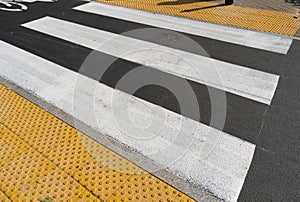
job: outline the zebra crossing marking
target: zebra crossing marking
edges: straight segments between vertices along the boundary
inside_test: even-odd
[[[0,75],[48,102],[53,104],[57,107],[104,134],[106,134],[128,146],[135,149],[159,164],[163,164],[183,154],[183,157],[168,166],[171,171],[180,175],[196,184],[206,188],[221,198],[231,201],[236,201],[242,187],[253,157],[255,145],[213,128],[195,121],[143,100],[114,89],[33,54],[2,41],[0,41],[0,66],[1,67]],[[159,135],[152,134],[151,132],[143,132],[132,126],[127,127],[127,131],[133,135],[143,135],[155,138],[149,139],[134,139],[129,136],[123,134],[116,123],[111,117],[115,115],[111,106],[113,97],[116,94],[132,100],[131,107],[135,114],[132,118],[139,121],[152,107],[156,109],[152,115],[155,120],[162,123],[164,122],[163,117],[168,117],[167,122]],[[212,151],[205,159],[199,157],[199,150],[205,146],[208,135],[217,136],[220,138],[216,142]],[[177,127],[184,123],[191,127],[186,128],[182,131]],[[127,125],[127,119],[123,120],[123,116],[118,116],[119,120],[122,124]],[[172,142],[172,135],[177,134],[180,141]],[[79,79],[83,85],[79,85],[74,94],[74,87]],[[76,105],[75,112],[73,107],[74,99],[82,105]],[[169,147],[169,152],[159,153],[165,147]],[[192,142],[191,147],[187,148],[187,142]],[[189,128],[195,128],[198,130],[191,132]],[[93,101],[93,103],[86,102],[88,100]],[[91,112],[89,108],[94,106]],[[95,115],[95,119],[91,118]]]
[[[111,17],[124,20],[148,25],[157,27],[200,36],[213,39],[249,47],[273,52],[283,54],[287,54],[294,38],[274,34],[264,33],[242,29],[221,25],[204,22],[177,17],[154,13],[138,10],[115,6],[95,2],[91,2],[74,8],[75,10],[100,15]]]
[[[136,39],[93,28],[70,22],[50,17],[45,17],[40,19],[23,24],[22,26],[30,29],[68,41],[120,58],[136,63],[151,67],[171,74],[219,89],[259,102],[270,105],[278,84],[279,76],[245,67],[221,61],[179,50]],[[171,53],[179,56],[187,60],[192,65],[187,65],[183,63],[176,64],[171,60],[175,58],[165,53]],[[148,50],[146,51],[135,51],[138,50]]]

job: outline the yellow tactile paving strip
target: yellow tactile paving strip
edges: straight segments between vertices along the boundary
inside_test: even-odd
[[[194,201],[194,200],[125,159],[103,146],[88,137],[62,121],[40,108],[2,85],[0,85],[0,177],[0,200],[27,201],[39,201],[49,197],[55,201],[171,201]]]
[[[181,1],[167,0],[97,0],[95,1],[119,6],[143,10],[170,15],[178,16],[198,20],[248,29],[279,34],[285,35],[294,36],[300,26],[300,15],[289,13],[245,7],[235,6],[225,6],[218,3],[204,2],[195,2],[183,4],[171,5],[174,2],[179,2]]]
[[[58,167],[24,141],[10,130],[3,125],[0,125],[0,133],[1,137],[0,139],[1,151],[0,174],[1,190],[14,201],[39,201],[49,197],[55,199],[58,201],[66,201],[63,199],[69,199],[75,201],[83,200],[86,201],[99,201],[96,197],[92,196],[90,192],[64,172]]]
[[[1,190],[0,192],[0,201],[3,202],[11,202],[11,201]]]

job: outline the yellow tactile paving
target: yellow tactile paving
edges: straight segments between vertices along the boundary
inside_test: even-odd
[[[150,174],[108,149],[83,134],[15,93],[4,86],[0,84],[0,123],[17,135],[16,138],[9,138],[14,141],[13,148],[5,147],[6,152],[2,160],[3,164],[8,161],[11,162],[6,169],[16,168],[24,162],[28,165],[28,162],[23,160],[32,153],[26,152],[27,148],[34,148],[36,160],[30,162],[36,162],[33,164],[40,167],[33,170],[40,173],[39,169],[44,169],[49,166],[39,164],[40,159],[46,158],[56,166],[52,168],[61,169],[60,175],[64,174],[73,179],[85,188],[80,196],[82,197],[86,196],[85,191],[88,190],[93,194],[89,197],[96,196],[100,198],[104,201],[195,201],[192,199]],[[30,177],[25,179],[33,183],[36,180],[41,181],[40,174],[32,173]],[[10,179],[15,178],[17,171],[9,170]],[[61,179],[54,182],[61,183],[65,182],[64,177],[53,177],[53,179]],[[3,138],[13,134],[7,134],[7,130],[1,128]],[[49,171],[48,177],[43,177],[46,183],[51,183],[48,180],[49,175],[58,173]],[[58,198],[62,192],[58,189],[59,193],[49,195]],[[16,193],[11,190],[10,184],[6,189],[10,193]],[[18,141],[22,141],[22,146],[16,146]],[[14,166],[15,161],[20,161],[18,166]],[[12,148],[15,152],[9,152]],[[5,176],[3,180],[8,180]],[[26,148],[23,143],[28,145]]]
[[[0,201],[3,202],[11,202],[11,201],[0,189]]]
[[[224,6],[217,3],[205,2],[194,2],[183,4],[175,4],[181,1],[167,0],[96,0],[96,1],[109,4],[131,8],[149,11],[153,12],[189,18],[204,21],[248,29],[292,36],[296,33],[300,26],[300,15],[289,13],[245,7],[235,6]]]
[[[75,201],[100,201],[90,193],[90,192],[77,182],[41,154],[31,147],[3,125],[0,123],[0,148],[1,152],[0,171],[0,187],[9,198],[14,201],[41,201],[42,199],[51,198],[55,201],[66,201],[67,199]]]

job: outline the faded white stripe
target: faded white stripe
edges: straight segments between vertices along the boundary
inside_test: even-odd
[[[178,76],[200,83],[226,91],[250,99],[270,105],[278,83],[279,76],[272,74],[217,60],[187,52],[128,37],[77,24],[49,17],[45,17],[22,25],[22,26],[53,36],[111,55],[130,61],[144,65]],[[174,55],[184,59],[188,62],[178,61]]]
[[[95,14],[107,16],[124,20],[148,25],[172,30],[189,34],[201,36],[218,40],[250,47],[269,51],[283,54],[287,54],[293,40],[291,37],[282,36],[273,34],[257,32],[254,31],[236,28],[210,23],[204,22],[166,15],[165,15],[132,9],[104,4],[92,2],[74,8],[74,9]]]

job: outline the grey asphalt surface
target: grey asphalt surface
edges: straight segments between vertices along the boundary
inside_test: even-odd
[[[251,142],[257,146],[252,164],[238,201],[300,201],[300,106],[300,84],[299,80],[300,72],[300,41],[295,39],[287,55],[279,54],[196,36],[184,34],[198,43],[212,58],[280,75],[278,87],[270,106],[235,95],[226,92],[227,100],[227,114],[225,126],[223,131],[247,141]],[[133,23],[107,17],[83,13],[70,9],[86,2],[60,0],[52,4],[40,3],[28,4],[29,11],[19,13],[0,11],[0,39],[42,57],[61,65],[73,71],[78,71],[82,63],[92,50],[69,42],[32,31],[20,26],[22,24],[46,16],[50,16],[93,27],[119,34],[131,30],[151,27],[141,24]],[[146,86],[136,92],[135,96],[169,109],[180,114],[180,108],[174,95],[164,88],[156,86]],[[101,82],[113,87],[122,76],[139,65],[119,58],[105,74]],[[207,86],[190,81],[189,82],[196,93],[201,114],[200,122],[210,125],[211,112],[210,100]],[[142,35],[134,37],[163,45],[173,47],[171,43]],[[154,75],[159,75],[165,77],[175,77],[165,73],[152,69]],[[182,114],[195,120],[196,115],[190,114]],[[106,58],[114,57],[98,52]],[[121,90],[126,92],[126,88]],[[179,80],[183,78],[176,77]]]

